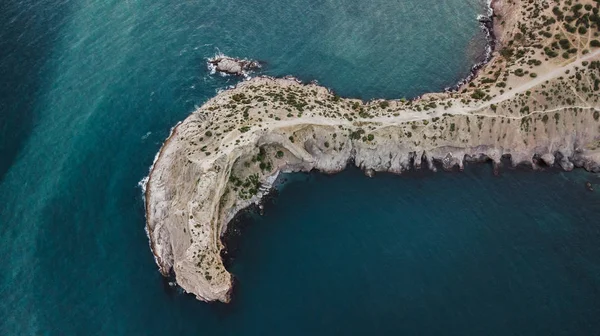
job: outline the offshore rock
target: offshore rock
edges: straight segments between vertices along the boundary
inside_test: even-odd
[[[234,58],[220,55],[213,58],[209,59],[208,63],[214,66],[216,71],[219,72],[240,76],[245,75],[247,71],[255,70],[261,67],[260,63],[258,61],[242,59]]]

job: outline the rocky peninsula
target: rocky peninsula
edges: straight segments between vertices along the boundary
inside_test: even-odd
[[[303,84],[293,79],[253,78],[217,95],[176,126],[162,147],[151,170],[145,191],[147,228],[153,253],[162,273],[166,275],[173,271],[178,285],[201,300],[229,302],[233,278],[224,267],[220,254],[223,248],[221,237],[228,223],[238,211],[261,199],[279,173],[316,170],[328,173],[340,172],[351,162],[367,172],[389,172],[398,173],[424,165],[431,170],[437,161],[446,169],[463,166],[465,161],[491,161],[498,165],[502,157],[509,157],[513,165],[527,164],[535,168],[541,165],[558,165],[567,171],[579,166],[594,172],[600,171],[600,82],[599,2],[595,0],[498,0],[493,3],[493,25],[496,47],[489,62],[479,69],[476,76],[453,92],[428,94],[415,100],[379,100],[367,102],[339,97],[326,88],[313,84]]]

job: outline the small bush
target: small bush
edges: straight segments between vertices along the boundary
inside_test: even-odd
[[[520,77],[524,76],[525,73],[523,69],[521,68],[519,68],[515,70],[514,73],[516,76]]]
[[[485,97],[486,95],[486,93],[479,89],[476,89],[471,95],[472,98],[475,99],[481,99]]]
[[[501,50],[500,53],[502,56],[508,59],[512,57],[514,53],[514,50],[510,48],[505,48]]]
[[[545,53],[548,57],[553,58],[558,56],[558,53],[551,49],[552,48],[546,47],[545,46],[544,51]]]

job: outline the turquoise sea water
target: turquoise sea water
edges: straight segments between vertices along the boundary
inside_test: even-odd
[[[583,190],[583,181],[596,178],[586,173],[508,173],[495,179],[485,165],[456,174],[362,177],[354,170],[332,177],[313,175],[302,183],[288,183],[263,217],[247,217],[231,268],[238,278],[233,304],[204,304],[165,285],[152,259],[144,229],[143,201],[138,183],[145,175],[169,129],[221,89],[236,83],[237,79],[210,76],[204,60],[219,51],[229,55],[253,58],[265,61],[264,75],[293,75],[305,80],[316,79],[347,97],[410,97],[439,90],[460,80],[483,55],[484,39],[475,17],[486,10],[481,0],[272,1],[190,1],[11,0],[0,2],[0,235],[0,334],[5,335],[115,335],[209,334],[214,335],[414,333],[533,333],[592,334],[598,329],[599,267],[598,235],[599,195]]]

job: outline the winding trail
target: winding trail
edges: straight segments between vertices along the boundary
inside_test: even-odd
[[[522,93],[545,82],[565,74],[565,71],[571,69],[585,61],[589,61],[600,55],[600,49],[593,51],[580,58],[564,66],[554,69],[543,75],[527,81],[518,87],[508,91],[494,98],[490,101],[484,104],[479,106],[479,108],[489,107],[490,105],[498,103],[514,97],[517,94]]]

